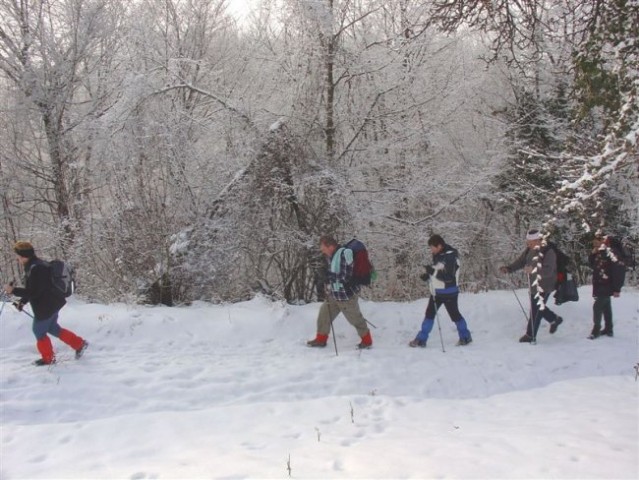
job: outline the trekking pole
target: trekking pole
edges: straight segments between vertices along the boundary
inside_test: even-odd
[[[19,306],[18,302],[13,301],[12,304],[18,311],[23,313],[33,319],[34,317],[34,315],[33,315],[28,312],[24,310],[24,306],[21,308],[19,308]]]
[[[530,343],[532,345],[536,345],[536,340],[535,325],[537,316],[540,314],[539,309],[533,320],[532,315],[533,308],[532,303],[534,300],[532,293],[532,287],[530,279],[530,274],[527,274],[529,293],[530,302],[529,319],[531,330],[531,334],[532,339]]]
[[[434,286],[432,280],[433,279],[429,279],[429,284],[431,296],[432,298],[434,303],[436,320],[437,324],[443,353],[445,353],[445,351],[442,332],[440,324],[438,309],[435,292]]]
[[[333,321],[332,320],[330,324],[333,340],[334,340],[334,344],[336,355],[337,357],[338,355],[338,351],[337,346],[335,333],[333,323]]]
[[[519,305],[526,320],[527,322],[529,316],[527,316],[525,309],[519,297],[516,292],[512,278],[511,276],[509,286],[510,289],[513,293]],[[507,282],[502,282],[505,283]]]
[[[6,304],[10,302],[10,299],[8,295],[3,291],[1,291],[0,296],[0,300],[2,301],[2,305],[0,308],[0,315],[1,315],[3,311]],[[13,282],[10,282],[10,285],[13,285]]]

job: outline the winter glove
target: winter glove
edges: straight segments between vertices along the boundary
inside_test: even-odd
[[[427,272],[429,276],[433,274],[435,270],[433,266],[431,265],[429,265],[425,267]]]
[[[14,307],[19,311],[21,312],[23,310],[24,306],[25,305],[21,302],[15,301],[17,302],[13,302]]]
[[[424,281],[424,282],[428,282],[430,278],[430,274],[428,273],[424,273],[420,275],[420,279]]]

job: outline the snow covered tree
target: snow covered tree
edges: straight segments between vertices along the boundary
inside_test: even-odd
[[[265,136],[264,142],[254,158],[229,184],[212,204],[206,219],[175,236],[172,252],[184,283],[190,285],[189,297],[218,300],[235,300],[248,297],[256,292],[261,292],[291,301],[308,301],[318,297],[319,269],[323,265],[318,253],[320,235],[327,233],[339,233],[342,224],[347,222],[344,201],[335,185],[340,182],[311,161],[310,153],[283,122],[276,122]]]
[[[101,73],[116,49],[119,5],[108,0],[64,0],[56,2],[41,0],[14,1],[4,0],[0,3],[0,71],[12,95],[6,95],[11,114],[17,118],[5,132],[4,144],[13,146],[10,156],[19,165],[21,182],[20,206],[12,202],[18,216],[27,211],[54,234],[49,240],[67,253],[85,216],[83,211],[89,186],[86,181],[87,172],[92,166],[91,136],[93,121],[110,108],[109,92],[101,81]],[[42,232],[30,231],[27,226],[18,228],[32,235]]]

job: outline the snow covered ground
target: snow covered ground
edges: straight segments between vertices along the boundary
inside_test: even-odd
[[[314,336],[318,305],[290,306],[260,298],[234,305],[197,304],[179,308],[87,304],[75,299],[62,311],[61,323],[92,342],[84,357],[76,362],[72,351],[55,339],[59,362],[51,368],[30,365],[37,356],[28,317],[7,306],[0,319],[0,479],[9,479],[283,478],[555,478],[637,478],[639,474],[639,382],[635,378],[638,351],[639,291],[627,289],[614,301],[615,337],[587,340],[591,325],[590,287],[581,288],[582,301],[553,308],[566,320],[555,335],[548,334],[548,323],[542,324],[537,345],[517,343],[525,327],[524,316],[511,291],[461,295],[460,308],[467,319],[475,341],[467,347],[455,347],[456,333],[444,310],[439,315],[446,349],[444,354],[436,326],[426,350],[407,347],[421,323],[426,300],[404,303],[362,302],[362,311],[373,325],[374,349],[357,352],[355,330],[340,316],[335,323],[338,357],[331,341],[326,349],[309,349],[304,342]]]

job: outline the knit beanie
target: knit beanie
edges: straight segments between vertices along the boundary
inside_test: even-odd
[[[527,232],[526,240],[529,241],[539,240],[543,237],[542,236],[539,230],[535,229],[532,229]]]
[[[18,255],[26,258],[30,258],[35,256],[34,248],[30,242],[24,241],[17,241],[14,246],[14,252]]]

